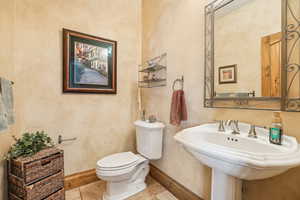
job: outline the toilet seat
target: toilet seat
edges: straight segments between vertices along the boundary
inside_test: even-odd
[[[134,154],[131,152],[122,152],[105,157],[97,162],[97,165],[96,170],[98,175],[103,176],[109,177],[123,175],[127,175],[133,172],[139,164],[146,161],[147,159],[139,155]]]
[[[136,165],[140,159],[140,156],[138,156],[134,154],[131,152],[121,152],[123,153],[118,153],[108,156],[105,157],[97,162],[97,169],[104,170],[109,170],[107,171],[116,170],[125,169]]]
[[[115,168],[111,167],[113,168],[106,167],[106,168],[98,166],[98,164],[96,168],[99,170],[106,171],[116,171],[129,168],[134,167],[139,163],[139,160],[135,162],[127,165],[125,165],[121,167],[113,167]]]
[[[101,176],[110,177],[123,175],[127,175],[131,173],[135,170],[136,166],[133,166],[128,168],[117,170],[97,170],[97,172],[96,173]]]

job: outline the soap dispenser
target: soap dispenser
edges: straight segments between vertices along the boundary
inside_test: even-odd
[[[273,115],[272,119],[272,123],[269,132],[269,141],[274,144],[281,145],[282,135],[282,122],[280,114],[280,112],[274,112]]]

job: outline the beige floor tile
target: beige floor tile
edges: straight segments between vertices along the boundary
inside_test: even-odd
[[[143,191],[127,199],[128,200],[153,200],[153,196],[151,196],[151,194],[146,190]]]
[[[81,200],[81,198],[79,188],[75,188],[77,189],[74,189],[66,191],[66,200]]]
[[[99,182],[92,183],[66,192],[66,200],[102,200],[102,196],[105,190],[105,183],[102,181],[97,181]],[[143,191],[127,199],[128,200],[178,200],[162,186],[157,181],[150,177],[147,177],[146,181],[147,185],[147,188]]]
[[[156,195],[165,191],[167,190],[153,179],[154,178],[149,177],[146,179],[147,187],[144,191],[143,191],[127,199],[130,200],[157,200]]]
[[[163,187],[163,186],[156,182],[152,183],[154,184],[148,185],[148,186],[146,190],[153,196],[154,196],[167,190]]]
[[[175,196],[168,191],[165,191],[161,193],[157,195],[156,194],[157,200],[178,200]]]
[[[105,183],[104,185],[103,181],[97,181],[99,182],[92,183],[85,186],[80,187],[80,189],[82,200],[101,200],[102,198],[102,196],[105,190]]]

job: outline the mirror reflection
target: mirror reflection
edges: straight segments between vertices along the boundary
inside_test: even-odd
[[[281,0],[272,0],[272,2],[265,0],[234,0],[219,8],[215,11],[214,26],[214,96],[218,98],[237,97],[270,97],[275,98],[281,96],[281,42],[282,38],[281,27]]]

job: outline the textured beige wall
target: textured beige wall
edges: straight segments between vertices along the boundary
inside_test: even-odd
[[[94,167],[96,160],[111,153],[134,149],[134,128],[131,123],[135,119],[136,109],[136,77],[137,65],[140,61],[140,1],[124,0],[88,0],[46,0],[42,1],[30,0],[11,0],[3,2],[0,11],[0,29],[1,39],[0,60],[1,64],[0,75],[15,80],[17,115],[17,124],[12,129],[0,134],[0,152],[1,156],[6,152],[11,141],[11,133],[19,133],[25,130],[45,129],[51,136],[56,137],[58,133],[62,133],[66,137],[78,137],[77,141],[66,144],[62,146],[66,154],[66,173],[68,174]],[[206,122],[216,118],[221,119],[238,119],[262,125],[270,124],[271,112],[210,109],[203,109],[203,102],[203,8],[206,1],[190,0],[144,0],[143,58],[149,58],[163,52],[168,52],[168,87],[148,90],[143,90],[143,99],[148,113],[154,113],[167,124],[168,123],[172,80],[183,75],[185,76],[185,86],[189,115],[189,119],[180,129],[167,125],[164,141],[164,155],[163,159],[154,163],[159,168],[200,196],[208,200],[210,191],[210,170],[196,161],[193,157],[184,151],[172,138],[176,132],[182,128]],[[98,95],[62,94],[62,82],[61,31],[63,27],[91,34],[118,40],[118,95]],[[300,199],[300,191],[296,189],[300,182],[300,172],[299,168],[290,171],[280,176],[266,180],[246,183],[246,190],[245,199],[250,200],[282,199],[295,200]],[[299,127],[300,113],[283,113],[284,124],[286,134],[295,135],[300,141]],[[3,195],[3,161],[0,165],[0,195]]]
[[[215,92],[244,92],[255,91],[257,96],[261,96],[261,41],[262,37],[280,32],[281,30],[281,0],[273,0],[271,6],[269,1],[255,0],[247,1],[241,5],[236,5],[239,1],[234,2],[220,9],[216,12],[215,23],[215,87]],[[232,65],[237,63],[237,83],[231,84],[223,84],[219,85],[218,80],[218,68],[222,66]]]
[[[7,152],[8,147],[11,143],[11,133],[21,133],[28,130],[44,130],[56,140],[59,133],[66,138],[77,137],[77,141],[64,144],[60,147],[65,150],[65,173],[69,174],[94,168],[97,160],[109,154],[135,149],[134,140],[135,135],[133,123],[136,117],[136,95],[137,71],[141,56],[141,0],[121,0],[45,0],[41,1],[33,0],[2,0],[0,10],[0,39],[1,43],[0,54],[1,65],[0,70],[0,75],[14,80],[16,84],[14,84],[17,109],[17,122],[13,130],[9,130],[4,133],[0,133],[0,156]],[[93,94],[62,94],[62,27],[118,41],[118,91],[117,95]],[[0,196],[3,192],[4,172],[2,161],[0,167]]]
[[[14,17],[14,0],[6,2],[0,6],[0,42],[1,46],[0,51],[0,76],[10,80],[15,80],[13,52],[13,48],[14,42],[13,43]],[[16,126],[11,126],[8,130],[0,132],[0,200],[6,199],[6,195],[5,190],[6,190],[5,169],[5,161],[2,160],[7,151],[10,145],[13,141],[11,136],[15,133]]]
[[[159,168],[173,178],[206,200],[209,200],[210,186],[210,170],[198,162],[174,141],[173,137],[179,129],[211,121],[213,119],[235,119],[260,125],[269,125],[271,121],[272,112],[268,111],[235,110],[213,109],[203,108],[203,103],[204,53],[204,7],[207,1],[189,0],[143,0],[143,60],[164,52],[168,52],[168,83],[167,87],[148,90],[143,90],[143,100],[145,109],[149,114],[153,113],[157,114],[159,119],[165,122],[167,125],[164,138],[164,150],[163,157],[160,161],[152,162]],[[300,192],[298,188],[300,183],[300,168],[296,168],[282,175],[262,181],[245,182],[246,191],[244,195],[244,200],[264,200],[268,199],[277,200],[296,200],[300,199]],[[189,120],[183,124],[181,128],[176,128],[168,124],[169,120],[170,105],[172,89],[172,81],[182,75],[185,75],[185,91],[189,115]],[[300,117],[300,113],[283,113],[283,118],[284,130],[286,134],[294,136],[300,141],[299,123]]]
[[[16,6],[15,41],[16,45],[15,62],[18,86],[17,98],[20,109],[18,125],[20,131],[29,130],[43,129],[56,139],[58,134],[62,134],[64,138],[78,137],[77,141],[60,146],[65,150],[65,162],[66,174],[72,173],[94,168],[97,160],[110,154],[134,149],[134,132],[133,121],[135,120],[137,67],[140,62],[141,43],[140,34],[140,16],[141,8],[140,1],[124,0],[116,0],[112,1],[106,0],[45,0],[41,1],[31,0],[18,0]],[[62,28],[65,28],[118,41],[118,91],[116,95],[94,94],[62,94]]]
[[[210,192],[210,169],[202,165],[176,143],[173,137],[180,129],[169,125],[169,118],[172,87],[173,80],[184,75],[185,81],[184,83],[189,119],[181,128],[183,128],[212,120],[214,111],[210,109],[203,109],[202,105],[203,87],[203,62],[204,52],[203,48],[204,40],[203,30],[204,22],[203,13],[205,1],[189,0],[143,0],[143,59],[150,58],[164,52],[168,52],[167,59],[167,83],[167,87],[148,89],[143,89],[143,94],[142,98],[147,114],[156,114],[159,120],[162,120],[167,126],[165,130],[163,151],[163,158],[153,163],[167,174],[187,187],[200,196],[208,199]]]

